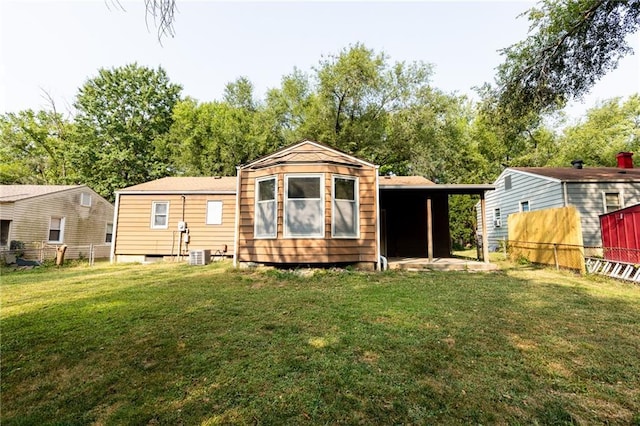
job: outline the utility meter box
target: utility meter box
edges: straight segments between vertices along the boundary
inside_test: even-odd
[[[187,226],[186,222],[182,221],[179,221],[178,224],[178,231],[181,232],[185,232],[187,228]]]

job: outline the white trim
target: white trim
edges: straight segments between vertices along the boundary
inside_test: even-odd
[[[624,200],[622,196],[622,191],[617,189],[612,189],[610,190],[603,190],[602,192],[603,210],[603,214],[605,214],[610,213],[607,208],[607,204],[606,195],[609,194],[617,194],[618,198],[618,208],[612,211],[618,210],[624,208]]]
[[[210,200],[206,199],[205,225],[222,225],[223,221],[223,214],[224,204],[223,200]],[[214,212],[210,212],[210,203],[216,203],[215,205],[219,204],[219,217],[215,216],[216,217],[211,217],[210,213],[218,213],[217,207]],[[213,219],[211,223],[209,219]]]
[[[80,195],[80,205],[84,207],[91,207],[92,203],[92,199],[91,194],[85,192],[81,192]],[[83,202],[85,201],[85,197],[88,198],[88,202]]]
[[[519,201],[519,212],[525,212],[523,209],[523,203],[527,203],[528,209],[526,212],[530,212],[531,210],[531,204],[530,200],[526,199],[528,200],[523,200]]]
[[[113,229],[112,242],[110,252],[110,262],[112,265],[115,261],[115,257],[116,239],[117,235],[118,215],[119,206],[120,198],[120,194],[116,193],[114,212],[113,225]]]
[[[325,178],[324,173],[289,173],[284,175],[283,215],[283,238],[288,239],[325,239],[326,208],[325,201]],[[288,190],[288,184],[289,178],[319,178],[320,202],[322,213],[321,231],[317,234],[305,235],[291,235],[288,233],[287,220]],[[311,200],[318,201],[318,199],[312,198],[307,200]]]
[[[500,180],[500,179],[504,177],[503,175],[508,172],[513,173],[519,173],[525,175],[539,178],[554,182],[562,182],[562,180],[560,179],[550,177],[539,174],[532,172],[525,171],[513,169],[514,168],[506,168],[499,176],[494,182],[497,186],[497,184]]]
[[[493,221],[492,221],[494,229],[498,228],[502,228],[503,224],[502,223],[503,218],[502,217],[501,207],[495,207],[493,210]],[[496,215],[496,212],[498,212],[498,215]]]
[[[234,238],[233,266],[234,268],[237,267],[238,261],[239,236],[240,210],[240,204],[241,172],[240,167],[236,165],[236,202],[234,222],[235,223]]]
[[[108,244],[111,245],[113,242],[114,229],[114,225],[113,222],[106,222],[105,225],[105,231],[104,244]],[[108,233],[108,228],[110,224],[111,226],[111,241],[106,242],[106,237]]]
[[[47,242],[51,244],[60,244],[64,242],[65,219],[65,217],[63,216],[50,216],[50,221],[47,233]],[[49,238],[51,233],[52,228],[51,227],[51,223],[52,219],[60,219],[60,228],[58,229],[59,233],[59,237],[58,240],[53,240]]]
[[[151,219],[150,224],[151,229],[168,229],[169,221],[169,216],[170,202],[168,201],[152,201],[151,215]],[[166,204],[167,206],[166,217],[166,223],[164,226],[160,225],[155,225],[155,218],[157,214],[156,211],[156,206],[161,204]]]
[[[135,190],[131,191],[127,190],[124,190],[115,192],[116,195],[189,195],[193,194],[198,195],[233,195],[240,192],[234,190],[192,190],[188,191],[178,190]]]
[[[349,154],[340,151],[310,140],[304,140],[290,146],[274,152],[273,153],[263,157],[255,160],[241,167],[242,168],[248,168],[260,163],[276,155],[280,155],[285,154],[305,144],[310,144],[317,148],[329,151],[333,153],[338,155],[345,156],[360,164],[370,167],[376,167],[376,165],[360,159]]]
[[[359,181],[359,177],[355,176],[333,174],[331,180],[331,236],[335,239],[360,239],[360,204]],[[335,214],[336,208],[335,183],[336,179],[349,180],[354,182],[354,197],[356,217],[355,218],[355,234],[351,235],[335,236],[335,220],[336,216]],[[350,200],[341,200],[345,202]]]
[[[254,236],[253,234],[254,239],[276,239],[278,235],[278,174],[271,175],[260,177],[256,177],[254,181]],[[275,221],[273,234],[265,235],[257,235],[257,216],[259,200],[259,183],[273,179],[274,183],[274,197],[272,201],[275,203],[274,221]],[[271,202],[271,200],[262,202]]]

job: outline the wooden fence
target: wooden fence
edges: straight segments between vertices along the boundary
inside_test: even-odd
[[[558,267],[576,270],[585,273],[584,251],[579,212],[573,207],[565,207],[508,215],[508,237],[509,253],[512,260],[525,259],[534,263],[554,265]]]

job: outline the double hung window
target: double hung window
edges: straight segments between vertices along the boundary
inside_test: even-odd
[[[324,223],[325,219],[324,198],[324,179],[322,174],[309,174],[307,175],[285,175],[284,229],[284,237],[299,237],[303,238],[314,237],[324,237]]]
[[[277,181],[275,176],[256,179],[255,190],[255,212],[254,234],[255,238],[277,238]]]
[[[358,182],[357,178],[338,176],[333,176],[333,195],[332,218],[332,236],[339,238],[359,238],[359,205]]]
[[[154,201],[152,204],[152,217],[151,228],[156,229],[168,229],[169,201]]]

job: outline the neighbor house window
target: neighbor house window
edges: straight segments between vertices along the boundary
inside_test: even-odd
[[[529,212],[530,210],[530,208],[529,201],[521,201],[520,204],[520,211],[523,212]]]
[[[206,222],[207,225],[218,225],[222,224],[222,209],[223,205],[222,201],[207,201],[207,205]]]
[[[276,199],[277,193],[277,181],[275,176],[256,179],[255,188],[255,211],[254,238],[276,238],[277,234],[277,203]]]
[[[333,176],[333,195],[332,218],[332,236],[340,238],[358,238],[359,234],[359,218],[358,181],[356,178],[337,176]]]
[[[493,222],[495,227],[497,228],[502,226],[501,216],[501,212],[500,208],[496,208],[495,210],[494,208],[494,220]]]
[[[0,220],[0,246],[8,246],[9,244],[9,240],[10,220]]]
[[[80,202],[81,206],[90,207],[92,199],[91,200],[91,195],[87,193],[81,193]]]
[[[106,232],[105,241],[106,243],[110,243],[112,242],[113,230],[113,223],[107,223],[106,226]]]
[[[48,237],[48,243],[62,243],[63,241],[64,226],[65,218],[63,217],[50,217],[50,223]]]
[[[613,193],[604,193],[604,212],[606,213],[620,209],[622,206],[620,200],[620,194],[617,192]]]
[[[512,187],[512,180],[511,175],[507,175],[504,179],[504,189],[506,190],[510,190]]]
[[[163,201],[154,201],[152,204],[152,218],[151,227],[154,229],[168,229],[169,202]]]
[[[284,237],[324,237],[324,232],[325,215],[324,210],[324,180],[322,175],[287,175],[285,179],[284,229]]]

